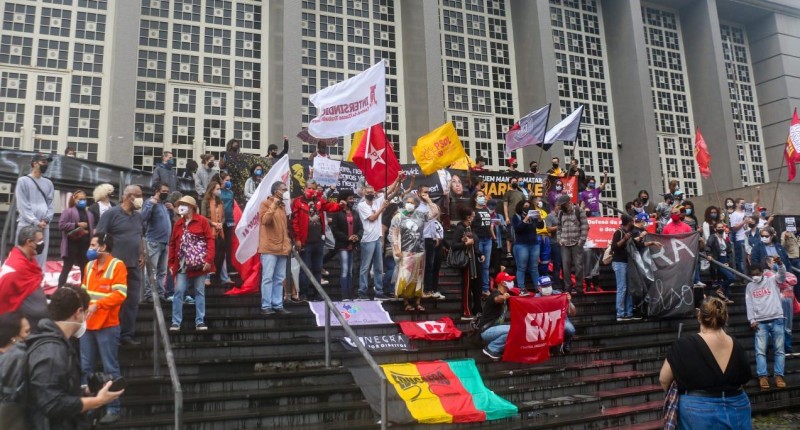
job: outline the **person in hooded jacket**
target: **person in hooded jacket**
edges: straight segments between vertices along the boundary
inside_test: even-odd
[[[151,181],[151,187],[154,188],[158,184],[167,184],[171,190],[177,190],[178,178],[175,169],[175,160],[171,151],[165,151],[162,156],[162,162],[156,165]]]

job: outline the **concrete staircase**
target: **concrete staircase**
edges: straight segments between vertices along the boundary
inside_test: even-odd
[[[259,315],[259,296],[224,297],[221,286],[207,289],[207,332],[201,333],[188,329],[170,335],[185,396],[184,409],[185,429],[220,429],[287,428],[298,429],[378,429],[375,416],[346,368],[350,365],[364,362],[358,353],[347,351],[338,343],[333,344],[333,368],[325,369],[323,328],[317,328],[307,304],[286,304],[291,316],[264,318]],[[477,337],[445,342],[412,341],[414,351],[373,354],[378,363],[388,363],[473,357],[488,387],[518,406],[521,414],[513,419],[476,425],[461,425],[457,428],[506,429],[597,429],[602,428],[659,429],[663,393],[658,383],[658,372],[682,322],[685,335],[699,330],[695,318],[617,323],[614,317],[614,294],[589,294],[575,297],[578,315],[572,319],[578,331],[570,354],[554,356],[546,363],[533,365],[493,362],[483,355]],[[129,386],[122,400],[124,417],[114,429],[171,429],[173,416],[172,390],[168,376],[152,377],[153,309],[143,304],[139,314],[138,335],[143,345],[120,349],[120,361]],[[383,302],[394,320],[433,320],[448,315],[465,331],[467,324],[459,322],[461,297],[459,277],[445,268],[441,274],[441,289],[447,300],[424,302],[426,313],[406,314],[399,302]],[[786,377],[790,389],[759,392],[754,379],[747,387],[755,414],[789,408],[800,409],[800,358],[787,358]],[[754,369],[753,334],[747,323],[742,293],[734,294],[729,332],[745,345]],[[397,325],[353,327],[359,335],[398,334]],[[338,289],[336,273],[331,273],[329,293],[336,299]],[[185,320],[193,321],[193,306],[184,306]],[[417,429],[444,426],[393,426]],[[344,331],[333,328],[335,336],[340,337]],[[164,365],[161,374],[168,375]]]

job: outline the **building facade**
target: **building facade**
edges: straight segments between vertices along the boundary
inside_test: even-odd
[[[701,177],[694,161],[694,131],[701,128],[711,152],[714,181],[719,190],[759,184],[778,177],[789,118],[800,97],[800,81],[793,73],[800,65],[800,5],[791,0],[434,0],[129,0],[1,0],[2,28],[0,35],[0,147],[62,153],[68,146],[77,149],[79,156],[149,170],[167,148],[176,154],[179,167],[206,152],[221,154],[230,138],[240,139],[244,152],[265,154],[267,145],[290,136],[292,156],[299,157],[315,150],[294,137],[316,114],[308,96],[354,75],[382,59],[387,61],[387,112],[384,126],[402,162],[414,162],[410,152],[418,137],[447,121],[453,121],[470,156],[486,158],[491,169],[505,169],[504,135],[517,119],[539,107],[551,103],[551,125],[582,104],[586,107],[579,140],[556,145],[547,153],[531,147],[515,153],[521,166],[538,159],[544,171],[551,157],[578,158],[588,175],[599,177],[607,170],[610,180],[602,199],[619,207],[643,188],[658,193],[674,178],[689,196],[712,191],[712,182]],[[350,138],[346,135],[330,150],[334,157],[348,153]],[[0,186],[0,198],[8,199],[8,184]]]

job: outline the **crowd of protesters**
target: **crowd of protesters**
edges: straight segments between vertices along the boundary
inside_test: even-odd
[[[499,326],[511,288],[521,295],[580,294],[599,288],[595,280],[598,254],[585,248],[589,218],[614,211],[599,199],[608,183],[606,171],[601,182],[585,174],[576,158],[563,170],[555,157],[548,172],[554,186],[542,196],[533,195],[522,176],[509,175],[509,189],[499,200],[491,200],[480,176],[487,161],[478,157],[476,168],[447,176],[442,199],[434,203],[427,185],[417,187],[402,174],[383,190],[365,184],[354,191],[320,187],[312,177],[304,178],[298,195],[289,195],[292,184],[278,181],[269,185],[268,197],[258,203],[261,315],[271,317],[290,313],[283,303],[321,300],[313,283],[327,285],[326,258],[340,258],[340,300],[403,300],[405,312],[424,312],[423,300],[442,300],[438,272],[444,264],[460,270],[462,278],[462,320],[471,321],[488,344],[483,353],[497,359],[509,328]],[[58,220],[64,264],[57,291],[48,305],[41,288],[50,224],[55,215],[53,185],[44,175],[51,157],[39,153],[32,158],[30,174],[20,178],[15,190],[19,215],[15,247],[4,264],[20,275],[2,284],[0,313],[17,327],[29,325],[36,336],[60,339],[47,347],[60,362],[42,364],[43,369],[59,366],[72,377],[63,376],[60,404],[38,409],[30,418],[36,420],[75,416],[106,403],[105,424],[119,419],[119,393],[108,392],[108,384],[93,397],[80,397],[88,375],[100,368],[114,377],[119,377],[118,345],[137,345],[135,323],[140,301],[152,303],[156,295],[172,304],[171,332],[184,331],[183,306],[196,306],[194,329],[205,331],[205,290],[213,281],[234,289],[234,206],[253,198],[270,165],[288,151],[287,139],[281,153],[271,144],[266,162],[238,171],[239,141],[231,140],[218,163],[214,154],[205,154],[178,173],[173,152],[165,151],[153,174],[152,195],[145,196],[143,186],[129,185],[118,193],[109,183],[96,186],[89,204],[89,190],[77,189],[70,194]],[[616,279],[616,321],[638,320],[627,285],[628,253],[661,246],[648,238],[647,225],[654,222],[658,233],[668,235],[700,231],[700,247],[710,264],[713,287],[708,293],[729,304],[732,285],[744,286],[728,268],[754,276],[747,288],[748,317],[757,333],[758,375],[766,385],[766,333],[772,333],[777,386],[783,386],[783,352],[791,353],[791,306],[793,298],[786,274],[800,267],[800,251],[795,233],[777,235],[767,209],[759,206],[760,188],[753,203],[740,198],[726,199],[724,207],[708,206],[699,220],[699,213],[673,180],[657,205],[644,189],[620,213],[620,226],[611,240],[611,265]],[[578,205],[564,191],[561,178],[575,176],[579,186]],[[296,285],[292,276],[291,250],[298,251],[311,276],[301,269]],[[73,264],[81,268],[80,288],[69,288],[67,283]],[[80,364],[69,359],[71,337],[80,338]],[[194,181],[194,193],[183,195],[178,188],[181,178]],[[778,302],[765,302],[764,291],[774,289]],[[575,328],[566,323],[565,353]],[[519,172],[516,159],[508,159],[508,172]],[[244,189],[234,191],[233,178],[244,179]],[[311,157],[328,157],[324,143]],[[706,287],[699,279],[702,264],[698,264],[694,286]],[[538,173],[538,163],[530,162],[529,173]],[[24,337],[9,331],[7,342]],[[142,277],[145,264],[151,276]]]

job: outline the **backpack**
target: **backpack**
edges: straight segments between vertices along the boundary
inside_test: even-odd
[[[27,428],[25,408],[28,401],[28,391],[29,373],[28,358],[30,353],[41,345],[48,343],[57,343],[57,339],[42,339],[31,346],[24,343],[18,344],[0,357],[0,394],[0,428],[10,430]]]
[[[612,236],[612,239],[607,247],[604,251],[602,257],[602,261],[601,259],[602,264],[607,265],[611,263],[613,259],[613,248],[614,242]],[[621,229],[617,231],[621,231]]]

